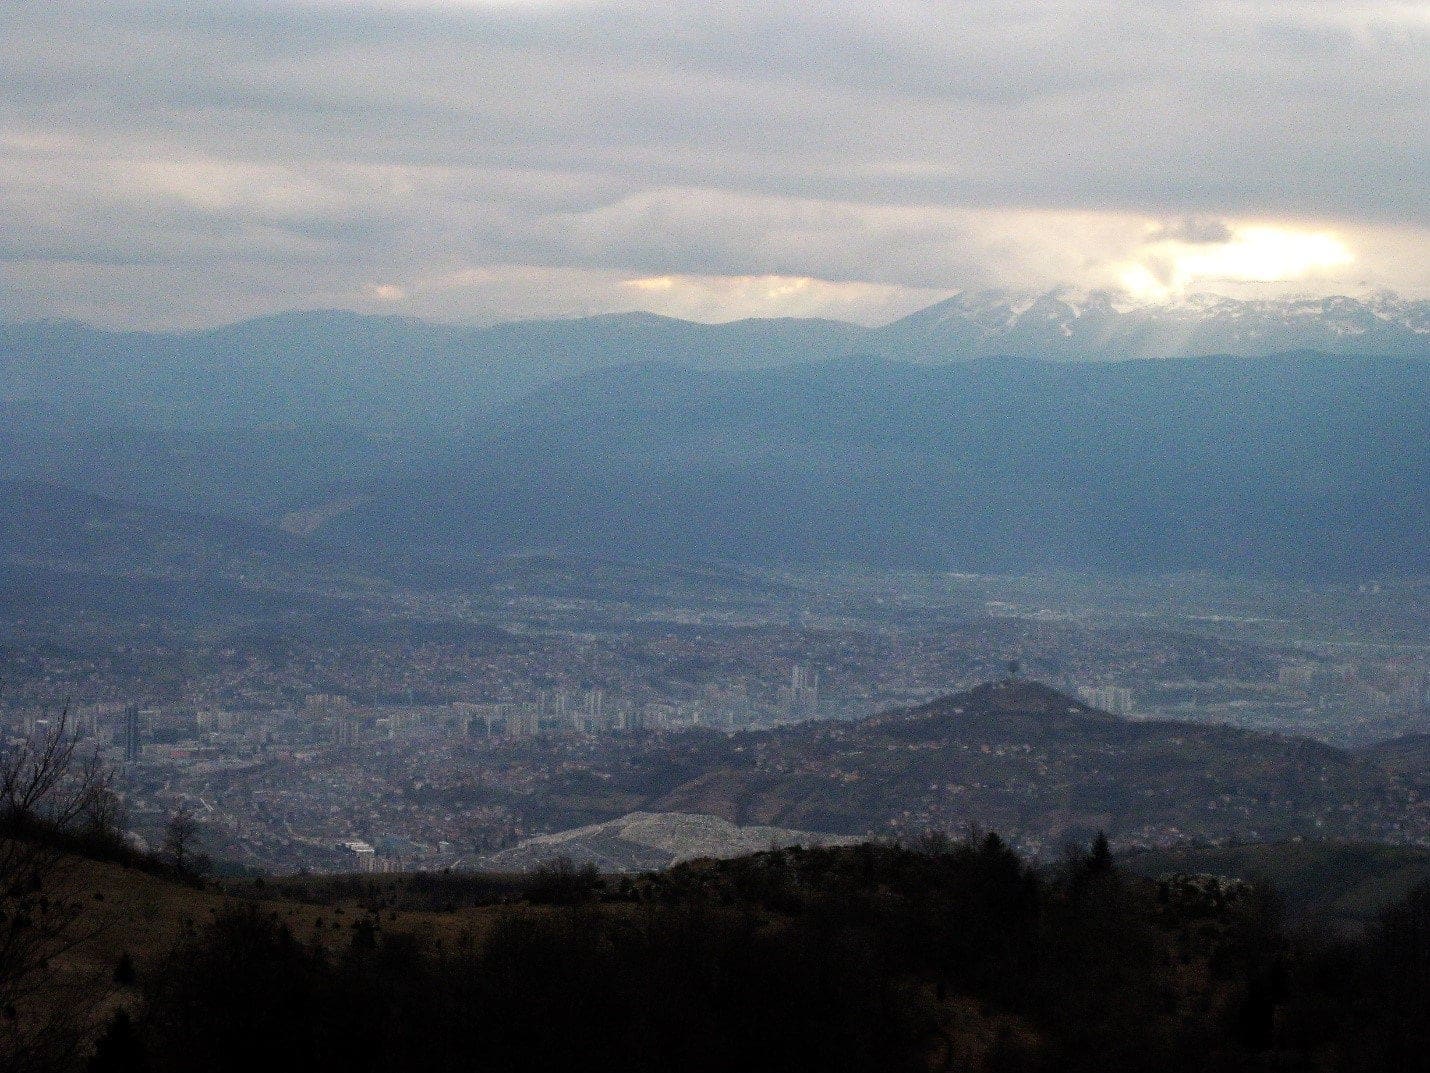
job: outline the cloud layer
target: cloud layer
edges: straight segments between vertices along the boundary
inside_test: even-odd
[[[958,287],[1131,286],[1154,298],[1188,288],[1288,287],[1318,293],[1384,287],[1430,295],[1430,153],[1421,110],[1430,90],[1430,11],[1411,4],[1143,2],[828,3],[299,3],[19,3],[0,5],[0,316],[75,315],[117,324],[201,324],[274,309],[333,305],[474,320],[640,307],[713,319],[744,315],[829,314],[879,321]]]

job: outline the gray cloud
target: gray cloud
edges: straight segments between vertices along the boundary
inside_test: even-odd
[[[1193,244],[1208,244],[1225,243],[1231,240],[1234,234],[1232,227],[1224,220],[1212,218],[1193,216],[1164,222],[1149,237],[1149,242],[1170,241]]]
[[[1335,231],[1355,245],[1355,272],[1306,285],[1427,287],[1423,268],[1399,263],[1425,237],[1430,17],[1404,4],[1043,2],[840,4],[578,3],[8,3],[0,11],[0,312],[15,316],[70,312],[129,321],[184,321],[324,303],[371,305],[374,293],[426,296],[417,311],[463,318],[518,312],[581,310],[654,299],[621,286],[630,275],[809,277],[838,284],[829,300],[860,302],[846,284],[868,284],[868,315],[888,309],[890,287],[915,295],[972,284],[1099,283],[1147,246],[1155,268],[1183,244],[1228,242],[1242,220]],[[477,288],[439,281],[497,278],[509,282]]]

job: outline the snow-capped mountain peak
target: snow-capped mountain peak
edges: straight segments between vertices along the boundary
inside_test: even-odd
[[[1347,296],[1242,300],[1214,294],[1192,294],[1165,302],[1140,301],[1117,291],[1062,288],[1038,294],[997,290],[963,291],[891,324],[879,332],[888,351],[933,360],[1002,355],[1052,359],[1107,360],[1221,354],[1251,356],[1299,350],[1430,357],[1430,302],[1381,293],[1364,298]]]

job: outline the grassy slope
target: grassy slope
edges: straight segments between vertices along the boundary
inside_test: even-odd
[[[292,880],[293,891],[284,896],[249,880],[209,883],[202,889],[168,878],[109,863],[75,861],[67,887],[79,891],[85,907],[77,929],[89,937],[57,962],[55,970],[81,978],[110,978],[122,954],[129,953],[141,974],[227,904],[237,900],[256,902],[281,916],[298,938],[337,949],[350,942],[352,925],[365,917],[373,899],[332,895],[321,890],[326,880]],[[381,926],[387,931],[428,933],[454,944],[480,940],[490,928],[497,910],[484,907],[466,907],[444,912],[394,907],[381,910]],[[400,877],[376,877],[379,890]],[[301,889],[303,884],[315,887],[311,899]]]
[[[197,888],[115,864],[78,861],[76,877],[85,901],[84,926],[96,935],[66,959],[70,968],[111,970],[121,953],[129,951],[142,970],[231,900],[257,901],[282,916],[302,939],[317,938],[326,945],[346,944],[353,923],[378,906],[385,930],[433,932],[454,942],[480,940],[504,906],[417,907],[423,902],[404,890],[406,876],[363,877],[357,881],[322,877],[269,880],[230,880]],[[1342,921],[1363,922],[1417,884],[1430,881],[1430,849],[1353,843],[1313,843],[1307,842],[1213,847],[1184,847],[1131,854],[1121,862],[1131,871],[1151,876],[1172,872],[1211,873],[1266,881],[1282,893],[1293,912]]]

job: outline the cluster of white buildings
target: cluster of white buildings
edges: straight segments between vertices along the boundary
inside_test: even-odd
[[[1077,692],[1080,700],[1091,707],[1118,715],[1130,715],[1135,709],[1135,700],[1131,689],[1118,686],[1101,686],[1099,687],[1079,687]]]

